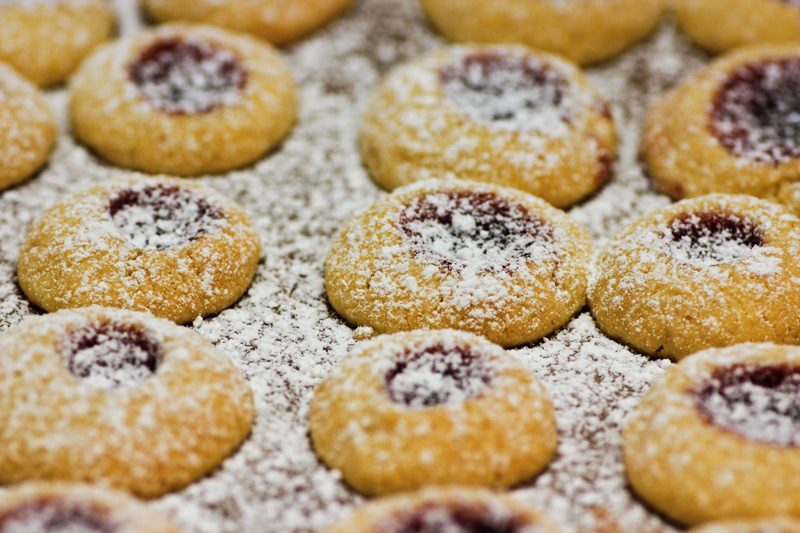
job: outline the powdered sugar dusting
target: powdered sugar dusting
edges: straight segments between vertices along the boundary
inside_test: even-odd
[[[5,533],[114,533],[118,528],[104,518],[101,511],[68,502],[61,502],[57,500],[45,500],[32,503],[13,510],[4,516],[0,517],[0,529]]]
[[[754,249],[763,245],[763,235],[752,221],[733,215],[725,215],[713,213],[693,213],[672,221],[669,230],[665,236],[671,255],[678,260],[702,266],[708,266],[734,262],[754,255]]]
[[[538,529],[535,524],[530,524],[526,518],[516,514],[510,509],[497,505],[488,506],[476,505],[472,502],[452,502],[450,503],[428,503],[406,511],[400,511],[376,526],[375,531],[382,533],[465,533],[474,532],[497,533],[535,533]]]

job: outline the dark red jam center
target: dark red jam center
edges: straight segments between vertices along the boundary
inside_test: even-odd
[[[211,232],[217,227],[224,216],[221,210],[212,205],[200,193],[172,185],[154,185],[136,186],[118,191],[109,199],[109,211],[113,222],[119,232],[140,248],[147,249],[163,250],[187,244]]]
[[[135,325],[109,322],[98,324],[91,324],[71,332],[66,339],[62,349],[62,355],[69,371],[77,378],[95,387],[106,389],[113,389],[134,385],[144,381],[155,374],[163,358],[162,346],[149,331]]]
[[[457,62],[442,69],[439,74],[445,95],[477,121],[517,130],[531,130],[549,133],[570,123],[572,113],[570,100],[568,96],[569,86],[567,79],[550,65],[531,57],[493,52],[479,52],[467,56]]]
[[[730,75],[715,96],[711,118],[711,130],[723,146],[733,154],[764,163],[778,164],[789,159],[800,157],[800,72],[800,58],[787,58],[751,63],[741,67]]]
[[[375,533],[516,533],[531,532],[535,530],[535,525],[530,523],[526,518],[506,508],[491,508],[486,505],[454,502],[452,503],[424,503],[409,511],[400,511],[375,528]]]
[[[22,505],[0,515],[0,533],[115,533],[119,529],[102,510],[94,508],[87,504],[78,504],[53,498],[49,498]]]
[[[751,254],[754,249],[764,244],[763,233],[757,225],[748,219],[732,215],[712,212],[702,212],[684,215],[671,223],[668,234],[665,236],[669,242],[671,252],[678,259],[689,262],[707,265],[712,265],[739,260]]]
[[[432,263],[459,270],[495,271],[549,256],[552,252],[553,230],[521,205],[509,201],[489,192],[442,192],[428,194],[414,200],[400,212],[399,226],[409,241],[413,252]]]
[[[737,364],[716,370],[709,379],[694,391],[697,407],[702,414],[709,422],[754,441],[783,446],[800,446],[800,367],[787,365],[769,365],[761,366]]]
[[[172,114],[197,114],[208,113],[221,106],[234,103],[247,83],[248,74],[238,57],[232,52],[221,48],[207,41],[186,39],[175,37],[160,39],[144,50],[129,68],[130,79],[138,88],[141,94],[159,110]]]

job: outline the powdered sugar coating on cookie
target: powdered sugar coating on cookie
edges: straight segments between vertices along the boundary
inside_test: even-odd
[[[101,509],[92,508],[89,504],[66,501],[61,501],[55,498],[51,498],[31,502],[12,509],[0,515],[0,530],[4,533],[116,533],[119,529]]]
[[[687,214],[672,221],[669,225],[670,230],[664,237],[672,257],[680,261],[702,266],[711,266],[723,263],[730,263],[752,256],[756,247],[764,246],[764,237],[757,225],[747,218],[715,212],[699,212]]]
[[[400,510],[375,526],[375,531],[382,533],[466,533],[470,532],[493,533],[535,533],[538,528],[526,517],[500,505],[477,505],[473,502],[451,501],[453,502],[423,502],[413,508]]]

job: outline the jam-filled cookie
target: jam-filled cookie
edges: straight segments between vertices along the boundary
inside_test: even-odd
[[[370,495],[394,493],[436,485],[459,485],[504,488],[529,480],[548,464],[556,448],[556,425],[551,400],[539,379],[497,345],[471,334],[449,330],[404,332],[381,337],[358,346],[345,362],[317,387],[311,406],[311,436],[317,453],[326,464],[342,473],[344,480],[358,491]]]
[[[222,172],[254,162],[278,143],[288,132],[297,114],[294,82],[284,62],[270,46],[251,37],[204,26],[171,25],[157,28],[102,47],[83,64],[72,80],[69,109],[75,134],[86,144],[114,164],[147,172],[186,176]]]
[[[362,155],[375,180],[388,190],[423,179],[452,177],[518,188],[542,198],[558,207],[571,205],[598,189],[608,179],[616,152],[615,126],[608,107],[575,66],[557,57],[518,46],[453,46],[397,68],[384,81],[364,113],[360,136]]]
[[[602,331],[645,353],[679,359],[703,348],[726,346],[746,341],[800,342],[800,321],[796,318],[800,303],[800,221],[779,205],[748,196],[711,195],[680,202],[652,213],[635,222],[612,241],[599,256],[589,291],[590,307]]]
[[[216,313],[235,303],[248,288],[255,273],[260,254],[259,240],[247,216],[233,203],[206,187],[175,179],[116,180],[79,191],[49,209],[30,230],[22,246],[18,264],[19,285],[34,304],[48,311],[96,304],[143,311],[180,323]]]
[[[422,0],[422,4],[433,23],[446,36],[456,41],[492,43],[505,42],[519,43],[562,55],[576,62],[583,64],[610,58],[646,36],[659,24],[664,8],[665,0],[588,0],[576,1],[530,0]]]
[[[195,0],[189,2],[182,0],[143,0],[144,7],[150,16],[160,22],[181,21],[212,24],[234,30],[253,34],[272,43],[283,44],[299,38],[331,20],[342,12],[351,4],[352,0]]]
[[[800,1],[796,0],[674,0],[673,9],[680,26],[691,39],[709,51],[720,52],[745,45],[757,43],[796,42],[800,40]]]
[[[362,506],[342,521],[327,529],[326,533],[413,533],[466,532],[503,533],[558,533],[562,529],[540,512],[519,503],[510,497],[496,494],[488,491],[453,487],[444,489],[430,489],[414,493],[387,498]]]
[[[48,0],[44,1],[22,0],[2,0],[0,4],[0,60],[8,63],[37,85],[47,86],[63,81],[97,45],[110,37],[115,24],[115,16],[109,0]]]
[[[99,307],[92,307],[31,318],[0,336],[0,402],[3,431],[0,435],[0,482],[13,483],[28,480],[86,481],[109,485],[144,496],[155,496],[184,486],[212,470],[239,446],[250,430],[254,415],[253,396],[248,384],[228,358],[218,353],[207,341],[194,332],[147,314]]]
[[[690,533],[796,533],[800,532],[800,520],[782,517],[775,518],[751,519],[730,520],[715,522],[700,526],[692,529]]]
[[[28,483],[4,491],[0,499],[0,532],[5,533],[178,533],[182,530],[167,518],[140,503],[124,493],[81,484],[57,483]]]
[[[18,74],[11,68],[0,62],[0,190],[4,189],[25,180],[45,163],[55,141],[57,130],[55,118],[49,104],[36,88]]]
[[[456,180],[444,181],[431,180],[401,188],[352,219],[339,233],[326,260],[325,286],[330,303],[349,323],[370,327],[380,333],[426,329],[457,329],[478,334],[506,347],[535,341],[567,322],[584,304],[592,242],[585,231],[565,214],[537,198],[516,190]]]
[[[800,92],[796,89],[800,81],[800,46],[762,46],[738,50],[716,61],[669,94],[651,109],[646,123],[643,150],[650,173],[658,187],[674,198],[692,197],[714,192],[740,193],[773,198],[784,184],[800,180]]]
[[[678,521],[689,524],[728,518],[767,517],[782,515],[800,516],[800,348],[767,344],[745,344],[721,349],[713,349],[693,355],[670,369],[644,396],[624,431],[624,456],[628,477],[635,490],[654,507]]]

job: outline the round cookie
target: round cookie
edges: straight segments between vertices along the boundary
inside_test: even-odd
[[[518,46],[452,46],[399,67],[390,73],[368,105],[363,116],[360,138],[362,156],[376,182],[388,190],[423,179],[453,177],[517,188],[541,197],[557,207],[567,207],[594,192],[609,179],[616,152],[615,126],[608,107],[575,66],[557,57]]]
[[[83,142],[113,164],[147,172],[186,176],[223,172],[254,162],[282,140],[295,120],[297,104],[294,83],[286,65],[270,46],[253,38],[206,26],[168,25],[125,38],[100,48],[83,64],[72,80],[69,109],[74,131]]]
[[[180,533],[181,529],[166,517],[140,503],[124,493],[81,484],[55,483],[27,483],[4,491],[0,499],[0,533],[110,533],[114,532],[129,533]]]
[[[148,14],[154,19],[160,22],[180,21],[211,24],[255,35],[271,43],[284,44],[302,37],[333,19],[351,5],[352,0],[293,0],[289,2],[282,0],[194,0],[188,3],[183,0],[143,0],[143,4]]]
[[[235,303],[249,287],[255,273],[260,254],[259,239],[246,215],[234,204],[209,188],[176,179],[149,179],[112,181],[77,192],[50,208],[30,229],[21,248],[17,272],[20,286],[33,303],[48,311],[96,304],[142,311],[180,323],[192,322],[196,317],[215,314]]]
[[[18,75],[12,68],[0,62],[0,191],[24,180],[30,176],[45,163],[56,139],[57,127],[54,115],[48,103],[35,87]]]
[[[589,291],[589,301],[592,312],[600,327],[607,335],[621,340],[643,353],[679,359],[704,348],[726,346],[746,341],[800,342],[800,323],[797,319],[797,310],[800,306],[800,221],[778,205],[747,196],[710,195],[680,202],[642,217],[610,242],[598,257]]]
[[[27,480],[85,481],[113,486],[143,496],[155,496],[183,487],[212,470],[238,447],[250,430],[254,415],[252,391],[235,366],[198,334],[147,314],[99,307],[90,307],[31,318],[0,336],[0,402],[3,431],[0,435],[0,483],[15,483]]]
[[[796,0],[675,0],[672,7],[681,28],[692,40],[707,50],[714,52],[722,52],[745,45],[759,43],[800,42],[800,1]]]
[[[541,513],[521,504],[510,497],[486,491],[454,487],[443,489],[433,489],[387,498],[362,506],[345,519],[327,529],[325,533],[380,533],[449,532],[521,533],[534,531],[538,533],[558,533],[562,529]]]
[[[610,58],[645,37],[657,27],[664,10],[664,0],[574,0],[564,1],[542,0],[422,0],[422,4],[434,25],[446,36],[454,41],[492,43],[505,42],[518,43],[562,55],[580,64],[590,63]]]
[[[0,3],[0,57],[0,61],[5,61],[37,85],[49,86],[63,81],[97,45],[109,38],[116,22],[114,12],[108,0],[5,0]]]
[[[585,231],[563,213],[539,199],[519,191],[458,180],[443,181],[431,180],[401,188],[352,219],[337,236],[326,260],[325,286],[330,303],[349,323],[370,327],[380,333],[427,329],[457,329],[478,334],[506,347],[535,341],[567,322],[584,304],[592,242]]]
[[[650,173],[657,187],[675,199],[697,196],[713,192],[738,193],[775,198],[783,185],[800,180],[800,97],[796,88],[800,81],[800,46],[762,46],[738,50],[714,62],[666,96],[650,110],[645,127],[643,153]]]
[[[630,483],[639,495],[661,512],[682,523],[693,524],[719,519],[769,517],[780,515],[800,516],[800,361],[800,348],[770,344],[743,344],[722,349],[713,349],[696,354],[669,369],[642,399],[624,430],[624,460]]]
[[[456,485],[506,488],[531,479],[549,463],[556,448],[557,437],[553,405],[540,380],[500,347],[474,335],[452,330],[403,332],[359,344],[352,354],[317,387],[311,404],[310,419],[311,436],[316,452],[326,464],[340,472],[346,482],[362,494],[379,495],[412,490],[434,485]]]
[[[711,523],[692,529],[690,533],[797,533],[800,529],[800,520],[778,517],[780,518],[749,519],[751,520],[731,520]]]

